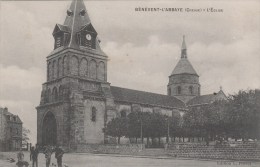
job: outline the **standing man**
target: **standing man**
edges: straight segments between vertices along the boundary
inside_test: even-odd
[[[57,146],[55,152],[55,157],[57,160],[58,167],[62,167],[62,159],[64,152],[61,147]]]
[[[32,160],[32,167],[35,167],[34,165],[36,164],[36,167],[37,167],[38,167],[38,149],[36,144],[36,148],[33,147],[31,148],[30,161]]]
[[[22,151],[22,149],[20,149],[20,150],[17,154],[18,163],[19,162],[23,162],[24,160],[24,155]]]
[[[44,151],[45,156],[46,160],[46,167],[49,167],[50,166],[52,151],[53,151],[51,146],[47,146]]]

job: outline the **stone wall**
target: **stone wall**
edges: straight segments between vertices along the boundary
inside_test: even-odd
[[[53,103],[53,104],[41,106],[37,108],[37,143],[40,145],[42,145],[43,139],[42,141],[43,129],[43,121],[47,113],[50,112],[54,115],[56,121],[57,127],[57,144],[64,146],[69,144],[69,124],[70,126],[69,114],[70,104],[68,103]]]
[[[104,145],[92,144],[80,144],[76,146],[78,147],[77,148],[76,152],[81,153],[83,152],[88,153],[95,153],[112,154],[118,154],[133,155],[139,152],[145,148],[145,146],[141,144],[134,144],[116,145],[108,144]]]
[[[173,75],[169,77],[169,83],[167,87],[168,89],[168,95],[173,96],[181,100],[186,103],[191,99],[195,97],[200,95],[200,90],[199,77],[195,75],[187,74],[182,74],[180,75]],[[182,92],[178,92],[178,87],[180,87],[180,91]]]
[[[195,158],[215,159],[219,159],[240,160],[260,160],[260,143],[254,142],[227,142],[229,143],[220,144],[216,144],[207,146],[206,144],[202,143],[183,143],[171,144],[168,149],[169,154],[172,156],[176,157]]]
[[[138,104],[132,103],[126,104],[122,102],[118,102],[117,100],[115,107],[116,105],[116,112],[117,110],[116,116],[119,117],[120,117],[123,111],[127,114],[126,115],[130,114],[132,111],[149,112],[154,112],[164,114],[162,115],[172,116],[172,115],[177,113],[180,114],[179,110],[177,109],[171,109],[160,107],[150,106],[146,106]]]
[[[104,135],[103,130],[105,122],[104,123],[105,111],[105,102],[100,100],[95,100],[88,99],[84,100],[84,124],[82,129],[84,130],[84,139],[83,143],[97,143],[102,144],[104,141]],[[79,142],[77,143],[81,143],[83,142]]]
[[[95,58],[91,56],[82,55],[77,53],[73,53],[69,54],[62,54],[48,57],[47,64],[47,81],[52,81],[67,75],[75,76],[79,76],[82,78],[89,78],[101,81],[106,81],[107,79],[107,62],[106,58],[102,57],[103,58]]]

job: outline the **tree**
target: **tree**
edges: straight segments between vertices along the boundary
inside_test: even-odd
[[[160,146],[160,141],[161,137],[165,137],[167,134],[167,116],[160,114],[162,113],[155,113],[157,112],[153,113],[152,114],[150,126],[150,134],[152,139],[154,138],[158,138],[159,140],[159,144]]]
[[[260,104],[259,98],[259,94],[257,91],[249,90],[245,91],[241,90],[238,93],[229,97],[229,102],[227,106],[226,107],[226,115],[228,124],[227,129],[228,127],[229,136],[236,139],[242,138],[243,140],[248,139],[260,139],[259,130],[260,132],[260,117],[259,102]]]
[[[260,132],[260,112],[259,108],[260,102],[260,95],[259,91],[248,90],[246,91],[241,90],[237,94],[229,96],[227,101],[216,101],[210,104],[198,106],[199,107],[190,107],[188,112],[183,116],[184,122],[183,128],[181,132],[185,137],[203,137],[208,138],[209,136],[211,140],[215,140],[216,137],[225,138],[231,137],[232,138],[245,140],[246,139],[259,139],[260,137],[259,130]]]
[[[167,120],[166,122],[167,117],[159,113],[144,112],[138,111],[133,111],[127,116],[128,118],[128,126],[127,137],[132,138],[136,138],[136,142],[137,142],[137,138],[141,138],[142,142],[144,137],[148,138],[147,139],[147,146],[149,143],[149,138],[151,138],[153,139],[158,137],[160,143],[160,138],[166,136],[167,132]],[[142,137],[141,135],[142,133]]]
[[[213,140],[218,136],[222,136],[226,133],[225,128],[226,124],[225,123],[225,114],[225,109],[227,101],[216,101],[210,104],[204,105],[197,107],[190,107],[188,112],[184,115],[184,136],[189,137],[205,137],[206,139],[209,137]]]
[[[173,113],[172,117],[169,117],[169,133],[170,137],[173,137],[174,139],[175,142],[175,137],[178,137],[180,135],[181,125],[181,116],[179,112],[173,112]]]
[[[31,134],[30,130],[24,127],[22,129],[22,145],[26,145],[30,140],[29,137],[30,132]]]
[[[128,122],[127,137],[132,138],[136,138],[136,142],[137,142],[137,138],[139,138],[141,133],[141,123],[140,112],[130,112],[132,113],[128,114],[127,119],[128,117]]]
[[[206,132],[211,138],[213,140],[215,140],[216,137],[221,137],[221,138],[226,136],[226,125],[227,121],[225,121],[226,118],[225,109],[227,102],[228,101],[223,101],[219,100],[221,101],[216,101],[212,103],[209,105],[205,106],[204,111],[204,113],[207,119],[206,120],[204,126],[204,128]]]
[[[113,118],[110,122],[109,121],[107,125],[103,130],[106,134],[111,136],[113,137],[117,137],[118,144],[120,144],[120,138],[127,135],[127,122],[128,122],[127,118],[117,117],[119,118]]]

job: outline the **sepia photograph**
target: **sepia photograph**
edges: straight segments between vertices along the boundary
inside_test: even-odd
[[[256,167],[260,166],[260,0],[228,0],[224,1],[206,0],[89,0],[0,0],[0,167],[172,167],[214,167],[223,166]]]

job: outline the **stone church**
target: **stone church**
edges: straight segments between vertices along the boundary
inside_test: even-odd
[[[188,59],[186,45],[184,39],[182,46],[180,59],[170,76],[167,88],[168,95],[164,95],[112,86],[107,80],[107,67],[108,56],[104,53],[100,47],[100,41],[97,33],[88,16],[83,0],[73,0],[70,7],[67,11],[67,15],[64,24],[56,24],[53,33],[54,41],[54,49],[47,57],[47,80],[42,86],[41,99],[40,104],[37,108],[37,143],[41,145],[61,145],[65,147],[74,148],[77,144],[88,143],[103,143],[107,141],[107,137],[102,130],[113,117],[124,116],[136,109],[142,112],[160,112],[170,116],[174,114],[181,114],[187,111],[187,105],[200,105],[201,99],[205,99],[200,93],[200,89],[199,76],[194,69]],[[221,91],[215,95],[208,95],[208,97],[221,97],[225,94]]]

